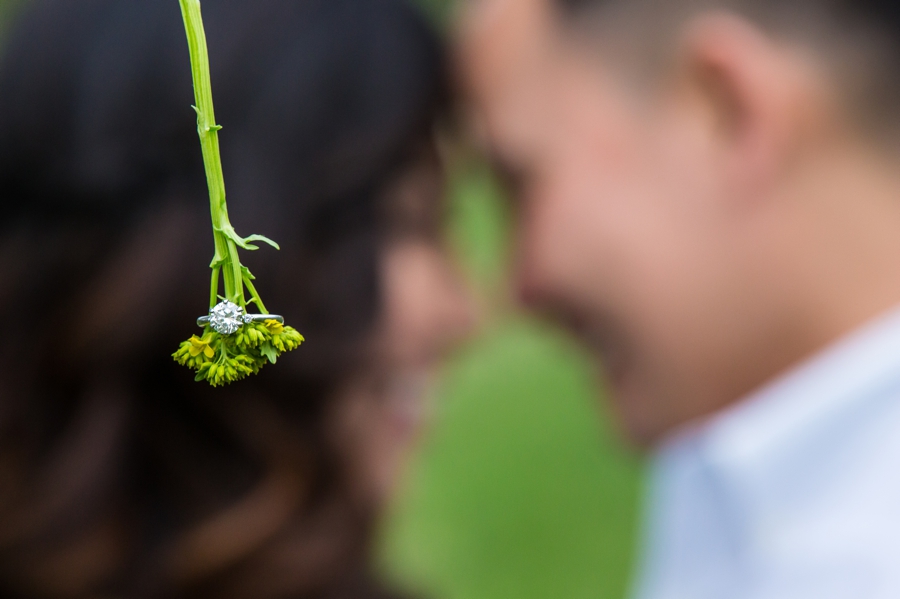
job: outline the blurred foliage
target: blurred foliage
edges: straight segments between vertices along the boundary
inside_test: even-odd
[[[507,205],[503,200],[502,190],[489,168],[479,156],[458,156],[450,161],[451,174],[448,185],[448,201],[446,219],[446,233],[451,247],[475,287],[487,300],[502,301],[506,290],[511,229],[511,215]]]
[[[5,33],[9,23],[16,11],[24,2],[24,0],[0,0],[0,42],[2,42],[2,37]]]
[[[419,5],[437,22],[441,24],[446,23],[452,14],[453,10],[458,3],[454,0],[415,0],[415,3]]]
[[[434,427],[411,466],[403,489],[383,530],[380,561],[389,578],[399,586],[435,599],[619,599],[625,595],[632,568],[641,467],[638,459],[623,448],[613,432],[587,356],[559,331],[516,312],[505,298],[510,218],[499,187],[484,164],[472,160],[454,165],[449,188],[450,201],[448,235],[475,287],[485,296],[490,319],[482,336],[449,363],[437,401]]]

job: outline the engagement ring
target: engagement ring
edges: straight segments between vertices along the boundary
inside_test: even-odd
[[[222,301],[210,310],[209,315],[197,318],[197,325],[204,328],[208,323],[213,330],[223,335],[230,335],[235,333],[245,324],[256,322],[264,322],[268,320],[274,320],[282,325],[284,321],[281,315],[261,314],[245,314],[243,308],[229,301]]]

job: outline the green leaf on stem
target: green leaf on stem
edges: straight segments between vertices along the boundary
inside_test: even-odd
[[[268,359],[270,363],[275,364],[277,359],[278,354],[274,347],[267,341],[259,347],[261,353]]]
[[[280,250],[280,246],[274,241],[264,236],[255,234],[247,237],[242,240],[245,242],[256,242],[256,241],[265,243],[269,245],[277,250]]]

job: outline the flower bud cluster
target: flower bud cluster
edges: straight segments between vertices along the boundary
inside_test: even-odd
[[[174,360],[179,364],[196,371],[195,380],[200,381],[205,380],[213,386],[221,386],[241,380],[252,374],[256,374],[268,363],[275,363],[280,354],[297,349],[304,341],[303,336],[291,327],[283,325],[273,318],[260,323],[252,322],[244,325],[233,335],[223,335],[207,327],[201,338],[195,335],[182,343],[173,355]]]

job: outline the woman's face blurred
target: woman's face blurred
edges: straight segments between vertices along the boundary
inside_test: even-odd
[[[473,331],[477,318],[475,303],[455,264],[441,243],[439,233],[443,177],[439,162],[432,150],[401,173],[386,195],[387,219],[392,229],[381,258],[382,312],[380,325],[373,343],[373,360],[370,368],[349,384],[336,404],[335,425],[345,453],[351,460],[352,480],[360,482],[362,496],[382,501],[390,496],[405,460],[426,420],[428,403],[437,368],[446,352]]]

